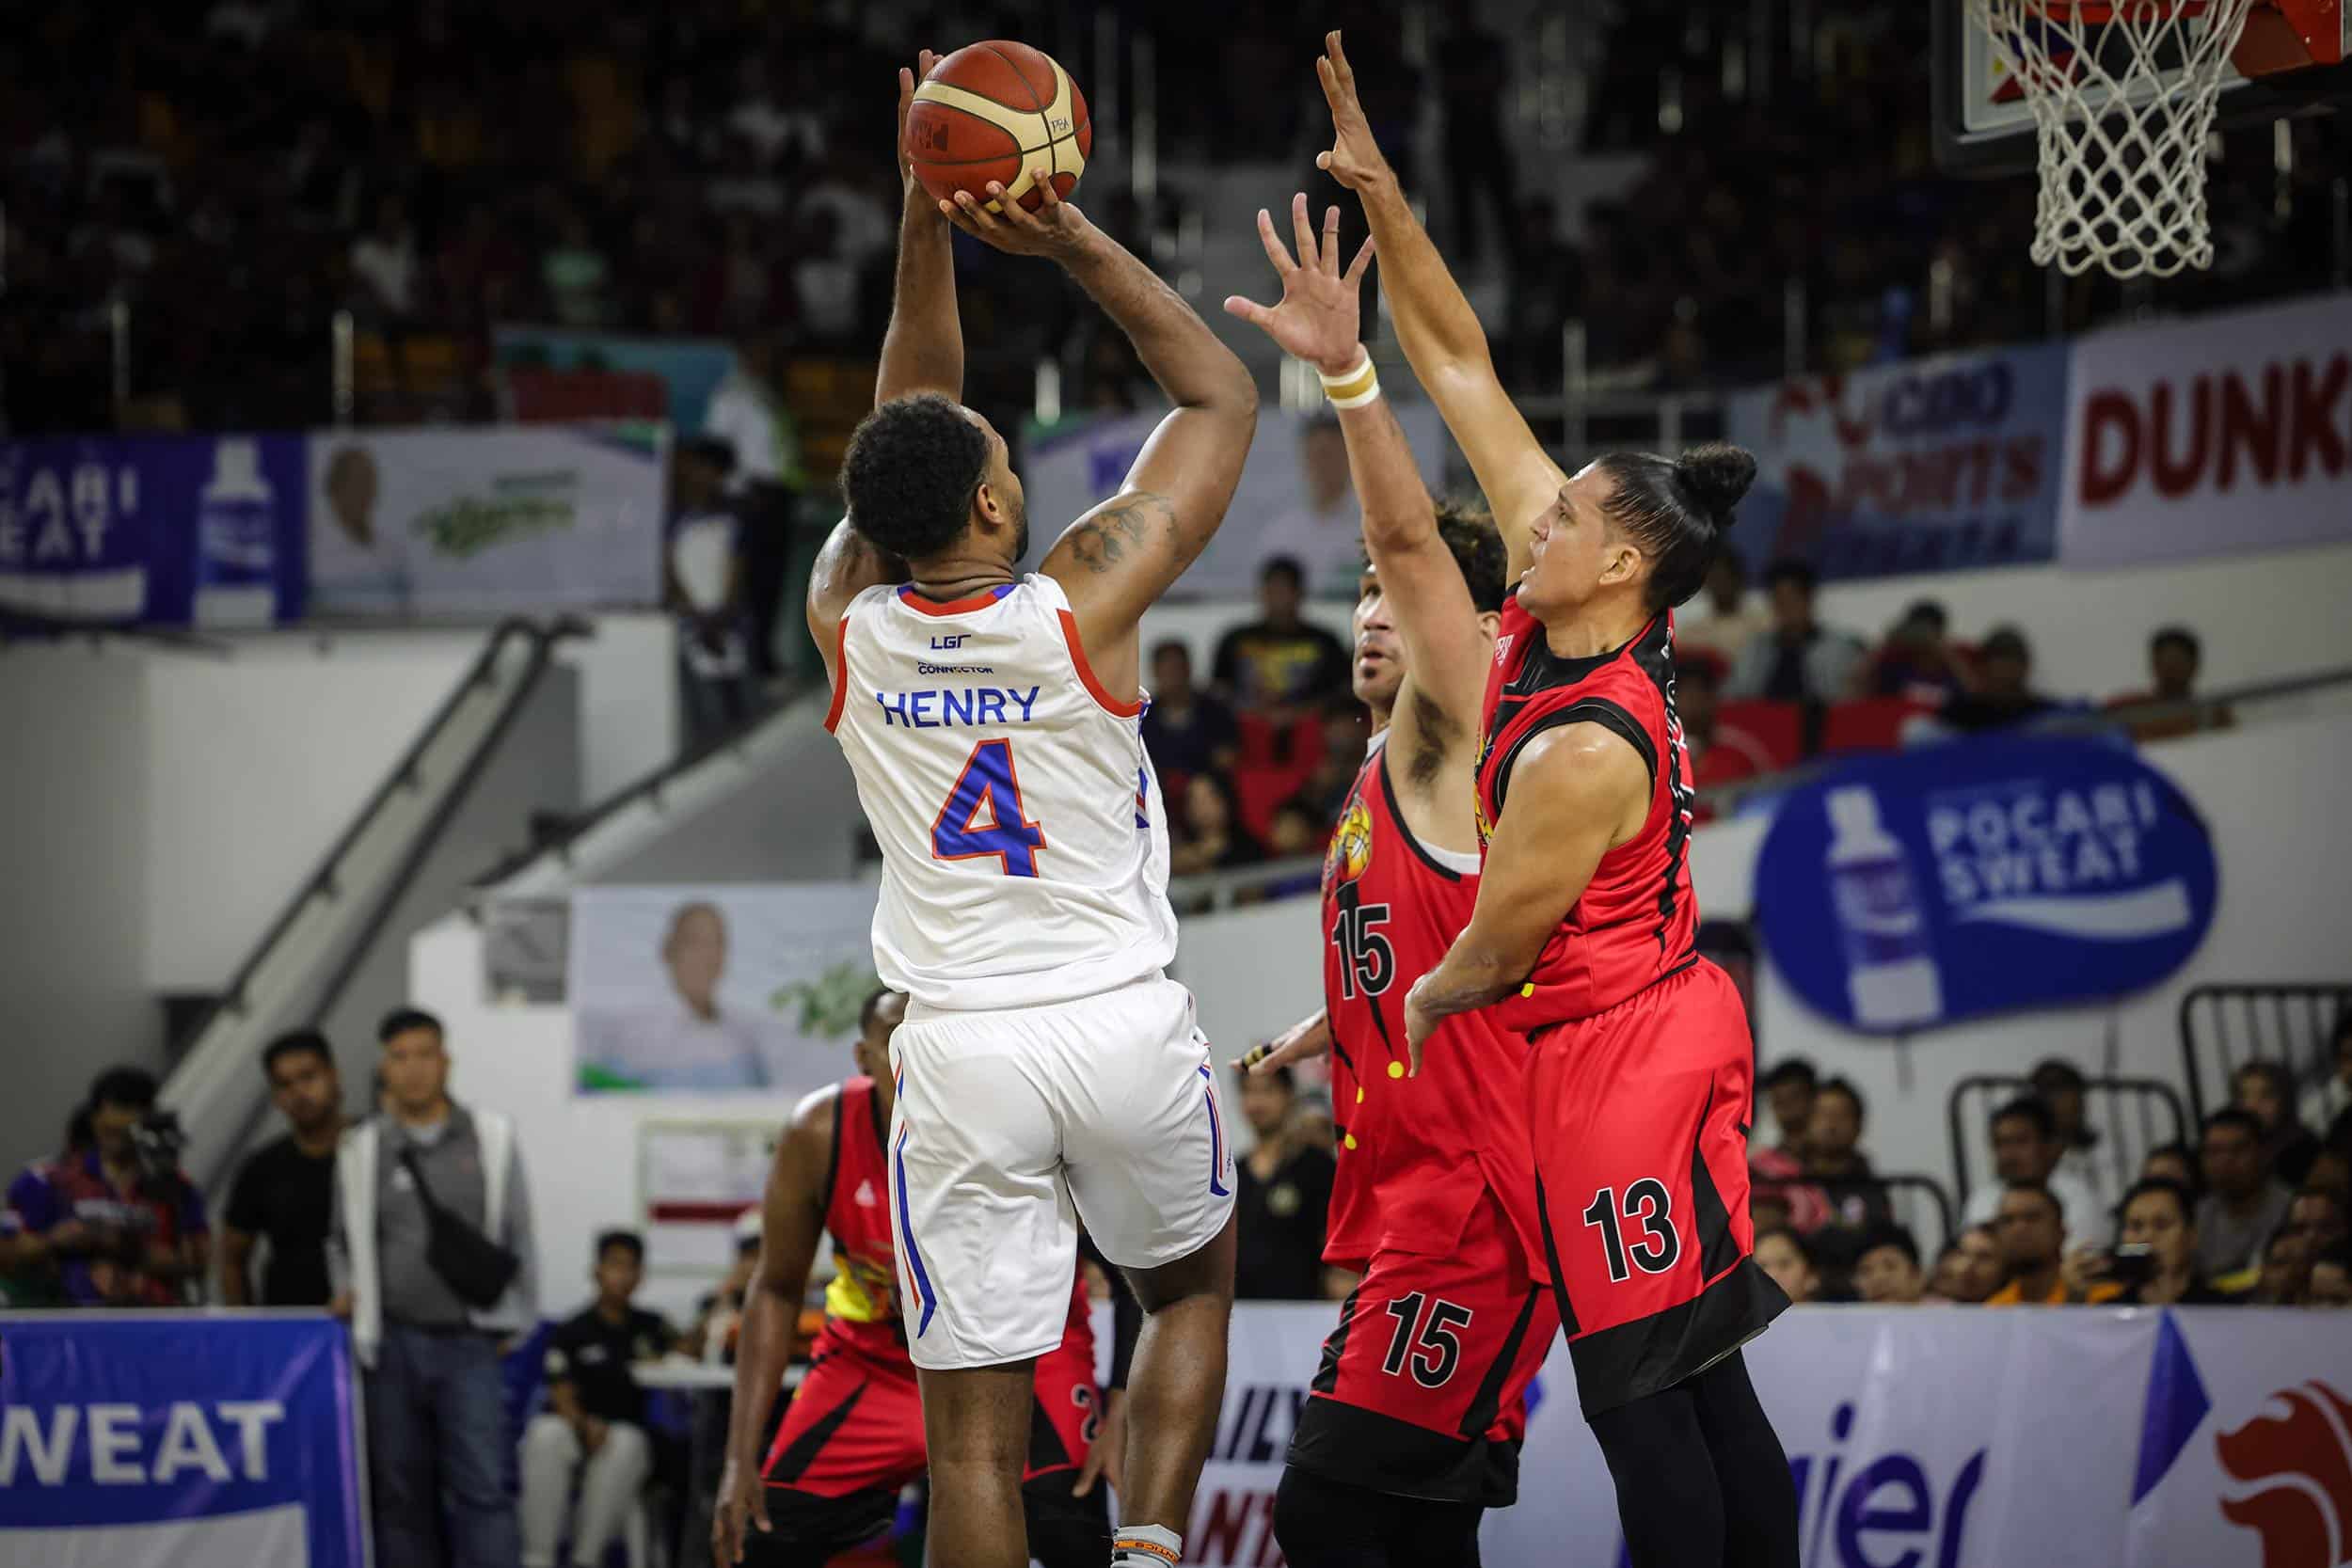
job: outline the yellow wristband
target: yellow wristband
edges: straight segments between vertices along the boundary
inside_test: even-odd
[[[1352,408],[1364,405],[1380,395],[1376,372],[1368,351],[1364,351],[1360,359],[1353,368],[1338,376],[1318,373],[1327,397],[1336,408]]]

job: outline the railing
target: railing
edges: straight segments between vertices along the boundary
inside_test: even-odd
[[[2093,1164],[2106,1179],[2101,1185],[2106,1194],[2120,1194],[2137,1180],[2148,1151],[2164,1144],[2186,1141],[2190,1125],[2175,1087],[2156,1078],[2087,1077],[2084,1086],[2084,1125],[2097,1136]],[[2010,1075],[1974,1075],[1959,1080],[1947,1101],[1954,1174],[1963,1198],[1974,1188],[1970,1173],[1970,1149],[1981,1146],[1988,1117],[2005,1102],[2034,1093],[2029,1078]]]
[[[2352,979],[2330,982],[2210,984],[2192,988],[2182,999],[2179,1014],[2185,1082],[2196,1118],[2201,1125],[2208,1112],[2231,1101],[2230,1076],[2251,1060],[2284,1061],[2300,1087],[2333,1072],[2332,1039],[2335,1030],[2352,1009]]]
[[[188,1050],[166,1086],[164,1099],[187,1122],[189,1161],[201,1186],[235,1157],[262,1106],[252,1052],[261,1032],[304,1017],[314,1021],[330,1009],[550,661],[555,642],[584,631],[576,622],[547,627],[517,619],[500,622],[469,669],[265,931],[193,1035]],[[421,816],[402,814],[399,804],[432,788],[439,793]],[[365,893],[373,899],[360,914],[350,901]],[[331,952],[337,956],[323,977],[318,969]]]

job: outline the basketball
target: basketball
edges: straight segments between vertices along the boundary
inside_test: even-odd
[[[1092,148],[1092,132],[1086,101],[1068,73],[1043,52],[1012,40],[986,40],[959,50],[939,60],[916,90],[906,120],[904,148],[915,176],[935,198],[949,199],[961,189],[994,211],[998,205],[984,193],[989,182],[998,182],[1025,210],[1036,211],[1044,198],[1032,180],[1032,170],[1046,168],[1058,197],[1067,198],[1074,189]]]

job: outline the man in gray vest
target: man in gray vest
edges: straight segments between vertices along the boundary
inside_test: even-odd
[[[510,1117],[453,1103],[447,1093],[449,1064],[440,1022],[421,1010],[401,1009],[380,1026],[383,1112],[345,1133],[337,1153],[330,1259],[337,1309],[351,1321],[355,1351],[364,1370],[376,1568],[515,1568],[520,1548],[516,1512],[505,1484],[512,1446],[504,1407],[501,1348],[536,1323],[535,1262],[523,1166]],[[440,1540],[445,1499],[453,1539]]]

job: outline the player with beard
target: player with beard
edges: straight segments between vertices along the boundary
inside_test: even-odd
[[[1317,240],[1303,194],[1293,200],[1295,264],[1263,211],[1260,234],[1283,287],[1273,308],[1231,298],[1225,307],[1319,370],[1338,415],[1362,511],[1367,558],[1354,619],[1353,689],[1373,715],[1375,736],[1327,854],[1322,884],[1326,1009],[1243,1060],[1255,1072],[1329,1052],[1340,1157],[1324,1259],[1363,1275],[1327,1340],[1291,1445],[1273,1519],[1278,1541],[1293,1568],[1374,1568],[1475,1564],[1482,1511],[1514,1502],[1527,1383],[1540,1368],[1559,1319],[1541,1282],[1526,1112],[1518,1089],[1524,1043],[1478,1013],[1450,1021],[1428,1072],[1409,1077],[1402,999],[1470,917],[1479,879],[1472,789],[1480,707],[1502,594],[1505,547],[1488,518],[1433,506],[1359,336],[1359,290],[1370,246],[1342,275],[1335,207]]]
[[[1334,145],[1317,163],[1362,198],[1405,353],[1462,448],[1504,528],[1513,556],[1485,702],[1476,781],[1483,871],[1473,916],[1440,963],[1414,984],[1404,1007],[1414,1063],[1454,1049],[1447,1022],[1479,1012],[1529,1038],[1526,1078],[1546,1271],[1552,1279],[1586,1417],[1613,1473],[1632,1568],[1796,1568],[1797,1500],[1783,1449],[1752,1387],[1739,1349],[1788,1304],[1754,1261],[1744,1132],[1754,1096],[1753,1047],[1741,1001],[1727,975],[1697,955],[1690,870],[1691,771],[1675,702],[1672,610],[1698,591],[1756,470],[1753,457],[1730,446],[1701,446],[1678,459],[1612,451],[1570,477],[1544,449],[1502,387],[1480,323],[1414,216],[1373,136],[1336,32],[1316,67],[1333,119]]]
[[[1258,395],[1248,370],[1168,285],[1039,179],[1043,198],[1033,214],[997,185],[933,202],[909,170],[901,135],[902,216],[893,313],[882,345],[875,407],[850,438],[840,476],[850,513],[813,564],[806,611],[834,693],[825,726],[842,747],[883,862],[871,938],[879,979],[910,999],[893,1040],[888,1180],[898,1290],[920,1392],[931,1487],[929,1553],[954,1568],[1025,1568],[1031,1560],[1020,1499],[1038,1361],[1063,1343],[1080,1221],[1146,1310],[1128,1386],[1129,1437],[1114,1562],[1173,1564],[1221,1403],[1234,1271],[1233,1168],[1213,1062],[1188,991],[1165,973],[1177,949],[1165,813],[1140,735],[1139,619],[1208,545],[1224,518],[1254,434]],[[1007,254],[1050,259],[1112,319],[1172,404],[1114,496],[1075,521],[1025,575],[1026,508],[1002,436],[961,401],[963,359],[951,245],[955,229]],[[724,1547],[757,1491],[739,1404],[717,1540]],[[900,72],[901,127],[915,77]]]

